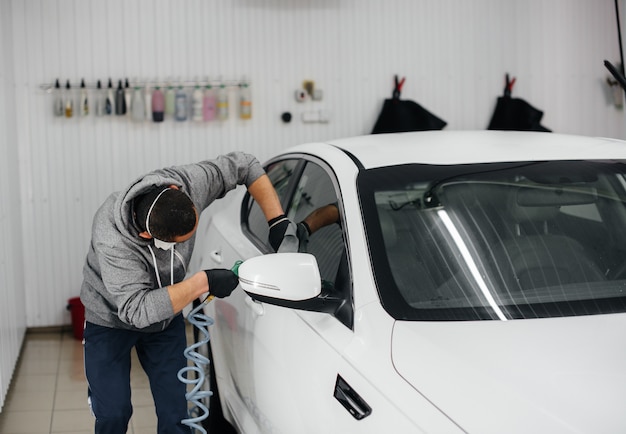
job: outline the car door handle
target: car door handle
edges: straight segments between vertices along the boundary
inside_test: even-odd
[[[245,298],[245,302],[248,307],[256,314],[261,317],[264,313],[264,308],[262,304],[253,300],[251,297],[247,296]]]
[[[212,261],[218,264],[221,264],[223,261],[221,251],[217,250],[212,252],[211,251],[210,256]]]
[[[334,396],[355,419],[360,420],[368,416],[372,412],[371,408],[349,384],[338,374],[335,387]]]

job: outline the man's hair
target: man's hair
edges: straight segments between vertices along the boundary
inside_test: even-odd
[[[163,187],[155,187],[148,192],[134,199],[135,223],[141,231],[148,231],[152,237],[168,242],[179,236],[186,235],[194,229],[196,222],[196,211],[193,203],[187,194],[179,190]]]

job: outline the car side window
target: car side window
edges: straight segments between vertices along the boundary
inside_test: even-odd
[[[266,168],[266,172],[272,183],[276,191],[283,206],[285,206],[290,188],[291,181],[298,164],[298,160],[284,160],[272,164]],[[248,203],[249,205],[246,222],[247,229],[257,240],[260,244],[268,246],[268,240],[269,228],[265,217],[260,207],[256,201],[249,199]]]
[[[340,214],[340,202],[331,174],[318,164],[303,160],[284,160],[272,164],[265,169],[278,194],[286,214],[292,222],[299,224],[309,217],[318,224],[312,224],[313,231],[306,241],[300,243],[300,252],[306,252],[316,256],[324,291],[330,292],[346,301],[333,313],[335,317],[348,328],[353,328],[352,287],[348,260]],[[269,229],[262,212],[257,203],[248,196],[244,203],[242,218],[248,237],[262,249],[271,251],[268,241]],[[299,236],[302,236],[303,225],[299,225]],[[319,219],[320,214],[325,218]]]
[[[287,212],[288,217],[296,223],[300,223],[313,213],[329,205],[336,206],[338,200],[332,180],[328,173],[320,166],[309,161],[305,166]],[[306,247],[300,249],[315,255],[323,281],[331,287],[334,287],[340,262],[344,249],[342,230],[339,222],[325,221],[322,226],[309,237]]]

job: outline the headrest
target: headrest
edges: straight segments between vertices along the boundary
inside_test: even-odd
[[[558,214],[560,206],[549,201],[542,197],[542,190],[527,188],[520,188],[512,191],[508,204],[508,212],[516,223],[535,222],[540,222],[552,219]]]

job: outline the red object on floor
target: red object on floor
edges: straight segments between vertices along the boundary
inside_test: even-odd
[[[67,308],[71,313],[73,332],[75,338],[82,341],[83,337],[84,324],[85,320],[85,312],[84,307],[79,297],[69,298]]]

